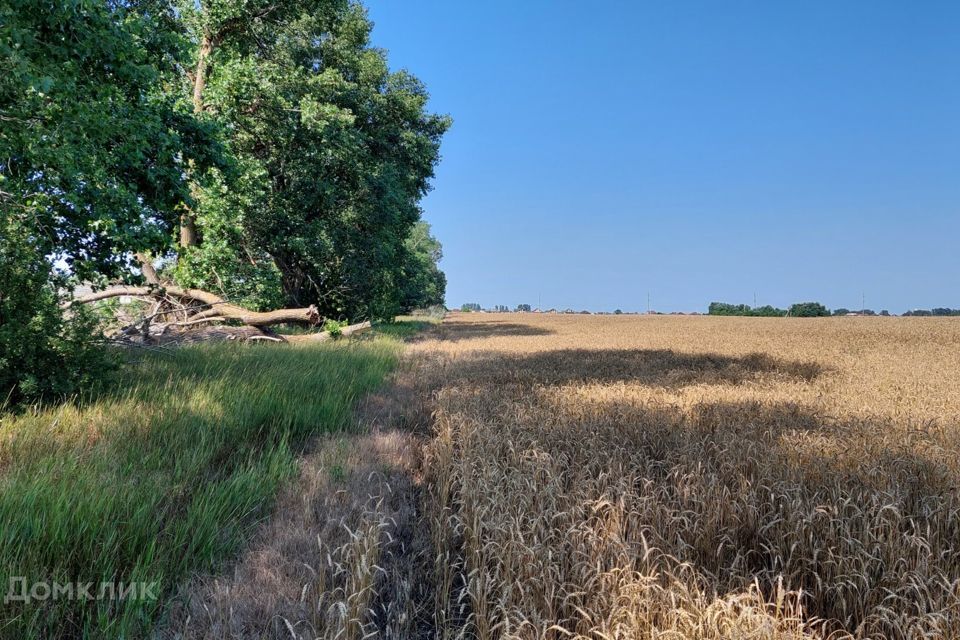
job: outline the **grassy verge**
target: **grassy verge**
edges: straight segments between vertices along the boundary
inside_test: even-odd
[[[397,362],[401,345],[395,338],[381,335],[372,340],[292,347],[223,345],[188,348],[169,354],[146,355],[125,367],[121,384],[78,406],[67,405],[28,415],[5,418],[0,424],[0,587],[8,598],[0,607],[0,638],[127,637],[143,635],[150,626],[164,596],[192,572],[211,570],[236,551],[268,509],[280,486],[296,472],[296,455],[311,435],[349,427],[353,402],[380,383]],[[79,590],[46,594],[55,585],[91,584],[89,598]],[[121,599],[120,583],[141,585]],[[32,597],[29,602],[8,597],[20,595],[23,583]],[[100,583],[114,583],[114,591],[100,592]]]
[[[395,322],[379,324],[375,326],[375,330],[377,334],[392,337],[398,339],[405,339],[440,323],[442,318],[419,316],[400,316]]]

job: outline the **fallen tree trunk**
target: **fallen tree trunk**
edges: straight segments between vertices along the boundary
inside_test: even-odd
[[[318,325],[323,319],[315,306],[260,312],[250,311],[205,290],[183,288],[171,285],[151,284],[147,286],[120,286],[80,296],[65,304],[64,308],[124,296],[152,299],[156,301],[151,314],[121,329],[120,335],[134,336],[145,344],[189,343],[202,341],[233,340],[304,343],[323,342],[336,337],[328,331],[308,334],[282,336],[271,333],[267,328],[273,325],[288,323]],[[336,335],[347,337],[369,330],[372,324],[367,321],[342,328]],[[198,325],[209,325],[228,321],[241,323],[246,326],[208,326],[197,330]],[[150,323],[157,316],[166,316],[166,321]],[[166,309],[157,311],[162,304]]]
[[[312,344],[332,340],[333,336],[327,331],[317,333],[293,335],[266,335],[260,329],[248,326],[242,327],[214,326],[193,330],[178,334],[170,334],[164,331],[152,336],[153,344],[163,345],[180,344],[188,344],[225,341],[268,342],[302,344]],[[344,327],[341,332],[342,337],[347,337],[363,333],[371,328],[370,321]]]
[[[317,325],[322,319],[316,307],[282,309],[264,312],[251,311],[231,303],[212,293],[197,289],[185,289],[174,286],[153,286],[147,287],[126,286],[112,288],[78,297],[65,305],[66,309],[75,304],[86,304],[98,301],[122,296],[141,297],[158,297],[167,295],[200,303],[208,308],[189,319],[198,320],[212,316],[228,320],[233,320],[255,327],[263,327],[286,323],[302,323]]]
[[[332,339],[334,336],[328,331],[318,333],[284,336],[287,342],[294,343],[302,343],[323,342]],[[346,337],[362,333],[370,329],[372,324],[368,321],[341,328],[340,335]]]

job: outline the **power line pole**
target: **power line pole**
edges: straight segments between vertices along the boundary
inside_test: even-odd
[[[649,315],[651,312],[650,298],[650,294],[648,291],[647,296],[647,314]]]

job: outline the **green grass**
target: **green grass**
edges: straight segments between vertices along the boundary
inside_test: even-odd
[[[397,339],[382,335],[370,340],[287,347],[224,344],[180,349],[169,354],[147,354],[124,367],[119,384],[87,401],[0,420],[0,587],[6,596],[11,577],[25,576],[28,583],[158,582],[159,600],[47,600],[40,602],[0,604],[0,638],[140,637],[147,633],[165,597],[194,572],[214,570],[239,549],[256,524],[265,517],[278,490],[296,471],[296,455],[312,435],[349,428],[352,406],[360,396],[379,385],[396,363],[402,346]]]
[[[406,339],[424,330],[441,322],[443,317],[413,316],[399,316],[396,321],[392,322],[376,324],[375,328],[375,332],[380,335],[389,336],[398,339]]]

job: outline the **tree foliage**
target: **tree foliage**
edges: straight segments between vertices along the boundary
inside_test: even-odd
[[[444,304],[446,285],[446,277],[439,267],[439,262],[442,258],[442,248],[440,242],[431,235],[429,223],[421,221],[415,224],[404,244],[404,257],[400,306],[401,310],[406,311],[421,309]]]
[[[708,315],[728,316],[773,317],[782,317],[786,316],[797,317],[818,317],[831,315],[830,310],[820,303],[814,302],[806,302],[793,304],[788,310],[780,309],[769,305],[753,308],[745,304],[734,304],[718,302],[712,302],[709,306]]]
[[[60,307],[57,286],[60,280],[56,275],[50,262],[38,249],[39,239],[23,216],[6,215],[0,222],[0,407],[68,396],[87,386],[109,368],[109,361],[93,336],[94,320],[82,307],[67,317]]]
[[[775,317],[782,317],[787,315],[787,311],[768,305],[752,308],[748,305],[742,304],[734,304],[714,302],[709,305],[708,311],[708,315],[729,316]]]
[[[96,0],[56,0],[44,4],[22,0],[11,0],[0,7],[0,55],[5,73],[0,74],[0,194],[4,211],[22,213],[31,219],[35,242],[44,254],[59,256],[77,277],[114,276],[121,272],[134,252],[165,248],[178,204],[190,198],[182,171],[187,160],[203,168],[218,162],[218,148],[209,128],[178,111],[160,89],[174,71],[171,61],[178,50],[167,24],[173,15],[155,7],[148,12],[135,3],[108,3]]]
[[[222,1],[206,3],[183,2],[181,9],[195,53],[193,83],[186,88],[199,115],[220,124],[240,170],[239,179],[229,186],[217,179],[199,195],[195,215],[199,239],[195,246],[180,248],[184,283],[218,288],[215,272],[235,272],[241,263],[255,268],[238,282],[253,288],[278,279],[278,293],[289,305],[317,304],[323,314],[335,317],[390,316],[407,303],[409,267],[407,241],[420,217],[418,202],[427,191],[439,153],[439,141],[450,120],[426,112],[427,94],[422,84],[406,72],[390,72],[383,52],[370,46],[371,25],[362,6],[354,3],[313,0]]]
[[[148,12],[137,4],[55,0],[48,3],[11,0],[0,5],[0,157],[0,395],[16,403],[72,394],[102,370],[102,354],[96,347],[92,321],[81,309],[65,316],[59,306],[70,280],[123,276],[134,252],[164,249],[175,220],[174,208],[190,196],[182,170],[188,161],[199,167],[212,167],[220,161],[219,147],[210,129],[179,112],[158,88],[172,73],[177,44],[166,25],[172,15],[153,6]]]
[[[956,316],[960,316],[960,309],[944,308],[934,308],[929,310],[921,309],[917,309],[908,311],[903,314],[905,316],[939,316],[943,317]]]
[[[361,4],[348,0],[53,0],[47,3],[7,0],[0,8],[0,213],[6,234],[3,292],[30,285],[36,297],[17,301],[5,293],[3,327],[10,337],[16,324],[34,327],[45,336],[31,357],[48,367],[66,328],[88,326],[63,317],[57,307],[72,281],[138,280],[142,259],[161,258],[161,272],[182,285],[211,289],[232,302],[256,309],[316,305],[325,317],[358,319],[390,316],[399,309],[442,300],[446,281],[437,266],[439,244],[420,221],[419,201],[428,190],[449,118],[428,113],[426,88],[410,73],[390,71],[384,52],[370,45],[371,24]],[[11,365],[11,338],[0,354]],[[66,389],[51,378],[48,389]]]
[[[790,317],[824,317],[832,315],[830,310],[821,303],[813,302],[804,302],[791,305],[789,312]]]

